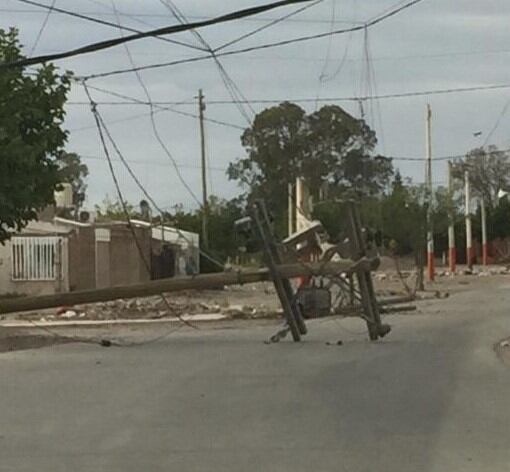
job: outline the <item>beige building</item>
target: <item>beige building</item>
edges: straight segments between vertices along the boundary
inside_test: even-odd
[[[197,234],[166,227],[155,228],[145,221],[132,221],[133,231],[125,222],[95,223],[83,223],[56,217],[49,221],[31,222],[24,230],[0,247],[0,294],[37,295],[132,284],[159,278],[178,276],[199,272],[199,238]]]

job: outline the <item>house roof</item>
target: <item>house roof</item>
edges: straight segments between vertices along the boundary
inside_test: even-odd
[[[178,228],[166,226],[152,226],[152,238],[156,240],[168,242],[184,247],[192,246],[197,247],[199,246],[200,238],[198,234],[191,232],[178,229]],[[148,222],[140,220],[131,220],[131,223],[140,227],[150,228],[151,224]]]
[[[30,221],[26,227],[20,232],[16,234],[21,236],[26,235],[51,235],[60,234],[64,235],[68,234],[72,232],[72,228],[67,227],[55,224],[54,222],[38,221]]]

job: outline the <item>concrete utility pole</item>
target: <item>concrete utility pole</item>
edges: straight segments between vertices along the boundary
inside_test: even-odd
[[[431,133],[431,109],[430,105],[427,105],[426,118],[426,178],[427,192],[428,196],[427,201],[428,205],[427,210],[427,269],[429,281],[433,281],[435,276],[434,259],[434,244],[433,237],[432,214],[432,202],[433,198],[432,177],[432,156]]]
[[[291,236],[294,232],[294,199],[295,197],[294,192],[294,188],[292,183],[289,183],[288,186],[288,236]]]
[[[469,171],[466,170],[464,175],[465,183],[465,214],[466,236],[466,263],[469,269],[472,269],[473,261],[472,235],[471,219],[470,210],[470,190]]]
[[[487,236],[486,214],[485,201],[482,195],[481,202],[481,213],[482,235],[482,262],[483,266],[487,266],[488,253]]]
[[[448,238],[449,250],[448,259],[449,265],[449,269],[451,273],[455,273],[456,269],[456,254],[455,235],[454,222],[453,199],[453,176],[452,174],[453,168],[452,162],[448,160],[448,190],[449,212],[449,217]]]
[[[209,245],[208,230],[208,205],[206,163],[205,143],[204,122],[204,112],[206,107],[204,103],[204,98],[202,90],[201,88],[198,95],[199,105],[200,135],[201,141],[201,159],[202,181],[203,208],[202,221],[202,244],[205,249],[207,249]]]
[[[307,228],[309,221],[311,217],[310,201],[310,195],[308,187],[304,179],[299,177],[296,180],[296,201],[295,205],[296,213],[296,231],[300,231]]]

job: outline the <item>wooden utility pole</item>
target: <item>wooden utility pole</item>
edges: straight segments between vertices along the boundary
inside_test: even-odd
[[[206,107],[204,101],[202,89],[200,89],[198,94],[199,106],[200,135],[201,143],[201,161],[203,208],[202,209],[202,244],[205,249],[207,249],[209,245],[208,228],[208,216],[209,210],[208,205],[207,182],[207,171],[206,160],[205,143],[204,120],[204,112]]]
[[[449,251],[448,255],[449,269],[451,273],[455,273],[456,269],[456,255],[455,234],[454,223],[453,196],[453,166],[451,161],[448,161],[448,206],[449,204],[448,213],[449,220],[448,233],[448,239]]]
[[[472,234],[471,218],[470,211],[470,190],[469,171],[466,170],[464,175],[465,183],[465,214],[466,236],[466,263],[468,268],[472,270],[473,262]]]
[[[185,290],[199,290],[220,288],[226,285],[237,285],[272,280],[271,270],[265,268],[242,271],[235,271],[212,274],[197,275],[192,277],[175,277],[166,279],[154,280],[137,284],[47,295],[0,300],[0,313],[6,313],[35,310],[57,307],[100,302],[118,299],[127,299]],[[380,262],[378,258],[364,258],[357,261],[349,260],[344,260],[336,262],[320,262],[307,264],[297,263],[276,266],[280,277],[293,278],[319,272],[323,275],[336,275],[342,271],[347,274],[377,270]]]
[[[428,199],[427,200],[428,205],[427,208],[427,272],[429,281],[433,281],[435,276],[434,259],[434,244],[433,237],[432,214],[432,202],[433,198],[432,177],[432,157],[431,134],[431,109],[430,105],[427,105],[426,118],[426,182]]]

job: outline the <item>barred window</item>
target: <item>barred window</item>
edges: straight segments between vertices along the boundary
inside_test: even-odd
[[[60,260],[62,238],[56,237],[13,237],[11,241],[12,280],[17,281],[47,281],[56,280],[60,271],[61,274]]]

